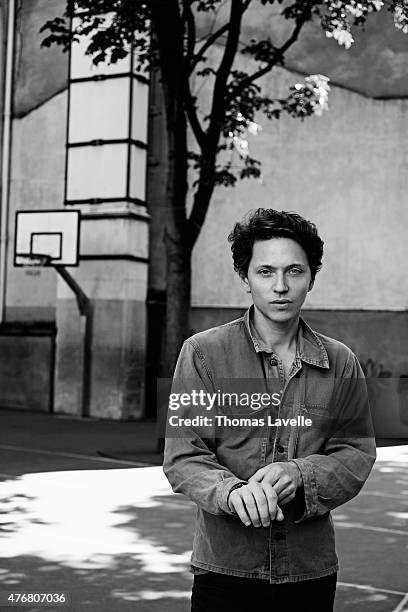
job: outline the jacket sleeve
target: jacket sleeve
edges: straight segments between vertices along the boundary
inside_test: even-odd
[[[354,354],[350,352],[343,377],[338,383],[333,406],[336,416],[331,428],[331,433],[320,454],[312,454],[304,458],[293,459],[300,469],[303,481],[303,515],[294,522],[298,523],[312,517],[320,516],[352,499],[360,490],[368,477],[376,458],[376,446],[369,405],[366,382],[360,365]]]
[[[170,427],[168,418],[167,420],[163,470],[175,493],[183,493],[205,511],[217,515],[233,514],[228,506],[228,497],[232,487],[243,481],[226,468],[220,464],[215,453],[215,440],[211,435],[211,425],[203,426],[184,426]],[[171,392],[173,394],[179,394],[183,393],[191,395],[191,391],[211,393],[215,391],[210,371],[206,364],[204,356],[198,344],[193,338],[184,343],[176,365]],[[213,414],[202,406],[194,406],[194,410],[189,410],[190,406],[184,405],[182,412],[177,411],[179,417],[205,416],[211,419]],[[170,417],[170,408],[167,413]]]

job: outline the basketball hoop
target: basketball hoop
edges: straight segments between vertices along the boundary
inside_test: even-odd
[[[81,214],[79,210],[17,210],[15,219],[14,267],[50,267],[62,278],[75,295],[81,317],[85,318],[85,325],[81,326],[83,338],[82,408],[82,416],[89,416],[92,345],[93,308],[92,303],[76,280],[65,267],[77,267],[79,263],[79,238]]]
[[[35,267],[50,266],[54,267],[63,266],[79,266],[79,244],[80,210],[75,210],[16,210],[15,226],[14,265]]]
[[[39,267],[50,266],[52,258],[48,255],[44,254],[26,254],[28,255],[19,254],[16,258],[16,264],[20,266]]]

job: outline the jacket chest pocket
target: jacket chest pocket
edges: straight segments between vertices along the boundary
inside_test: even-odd
[[[304,393],[301,399],[301,406],[304,411],[319,416],[329,416],[333,411],[334,383],[334,379],[317,376],[308,379],[306,382]]]
[[[325,441],[331,437],[336,428],[336,419],[334,414],[330,408],[330,404],[326,406],[315,404],[304,404],[301,408],[301,414],[304,418],[304,424],[299,433],[304,443],[306,440],[314,446],[318,447]]]

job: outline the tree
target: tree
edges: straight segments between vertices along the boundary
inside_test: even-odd
[[[291,87],[286,99],[272,98],[261,90],[260,79],[275,67],[284,65],[286,52],[296,43],[303,28],[310,20],[319,21],[324,33],[349,49],[353,41],[352,28],[363,26],[370,13],[377,12],[385,7],[393,13],[396,27],[408,34],[408,0],[288,0],[68,0],[63,15],[47,22],[40,30],[48,33],[42,45],[60,44],[66,52],[72,43],[85,36],[91,38],[87,53],[91,54],[95,64],[106,60],[115,62],[127,55],[130,43],[137,49],[141,69],[150,70],[159,69],[164,96],[168,145],[167,184],[167,210],[165,236],[167,267],[167,297],[164,377],[171,374],[182,342],[188,333],[191,281],[191,254],[204,223],[214,189],[217,185],[234,186],[237,180],[259,176],[261,163],[250,155],[246,134],[258,132],[257,118],[261,113],[268,119],[278,119],[284,112],[301,119],[321,112],[327,107],[328,78],[314,74]],[[243,24],[249,9],[257,5],[259,12],[272,4],[281,5],[281,13],[291,26],[291,33],[280,46],[268,38],[254,39],[242,45],[240,39]],[[208,112],[202,117],[200,103],[193,90],[192,83],[198,79],[212,81]],[[223,24],[214,18],[217,27],[202,36],[197,34],[203,16],[211,12],[216,19],[219,8],[227,6],[229,13]],[[196,176],[193,184],[191,212],[187,215],[188,181],[188,167]],[[249,57],[250,68],[242,70],[237,66],[240,53]],[[212,50],[221,40],[224,44],[218,65]],[[194,150],[188,150],[188,129],[194,136]],[[238,171],[230,158],[235,154],[242,162]]]

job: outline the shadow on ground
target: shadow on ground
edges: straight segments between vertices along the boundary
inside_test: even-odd
[[[0,591],[4,594],[8,592],[43,593],[69,593],[70,606],[56,609],[69,609],[78,612],[89,610],[124,612],[130,610],[141,612],[188,611],[192,579],[189,568],[195,510],[193,505],[183,498],[170,493],[161,473],[150,472],[151,479],[141,480],[140,475],[152,469],[118,470],[29,474],[19,478],[3,480],[0,484]],[[33,606],[24,609],[33,611],[41,608]],[[0,610],[7,610],[2,600]]]
[[[192,577],[189,571],[189,561],[192,545],[195,511],[194,505],[181,496],[173,495],[160,468],[97,469],[27,473],[15,478],[4,478],[0,483],[0,590],[3,594],[9,592],[69,593],[70,605],[59,610],[114,612],[188,612]],[[334,515],[341,569],[335,612],[392,612],[401,601],[406,590],[407,562],[408,475],[406,464],[391,460],[378,463],[363,491],[356,499],[335,511]],[[24,608],[31,612],[54,609],[33,606]],[[8,610],[0,604],[0,610]]]

